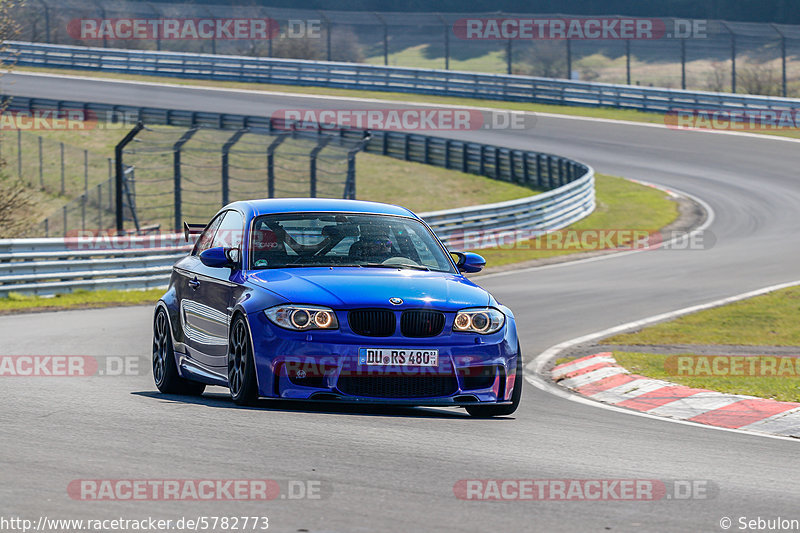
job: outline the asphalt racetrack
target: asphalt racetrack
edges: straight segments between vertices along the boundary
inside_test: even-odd
[[[5,354],[133,356],[141,359],[141,374],[122,377],[3,379],[0,442],[0,516],[70,518],[240,516],[269,516],[270,531],[671,531],[722,531],[720,519],[730,517],[737,531],[739,517],[800,519],[800,470],[795,442],[639,417],[572,402],[525,384],[521,407],[512,417],[487,420],[470,419],[462,410],[342,408],[265,401],[257,408],[237,408],[222,388],[210,388],[201,400],[158,395],[149,371],[152,308],[135,307],[0,317],[0,352]],[[528,359],[554,344],[629,321],[800,278],[800,175],[800,151],[796,141],[673,130],[667,128],[540,115],[531,130],[460,132],[453,137],[550,152],[579,159],[601,172],[670,186],[705,200],[713,210],[714,247],[704,250],[659,250],[491,276],[479,281],[517,314],[524,353]],[[3,92],[25,96],[261,115],[285,108],[341,108],[400,107],[383,103],[64,78],[15,73],[2,77]],[[320,482],[320,498],[254,502],[130,501],[96,502],[73,499],[66,489],[72,480],[87,479],[270,479]],[[646,501],[466,501],[455,497],[454,484],[465,479],[597,479],[710,480],[710,498]]]

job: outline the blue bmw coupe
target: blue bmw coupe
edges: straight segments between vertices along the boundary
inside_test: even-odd
[[[174,266],[169,288],[155,308],[152,369],[157,388],[164,393],[201,395],[207,385],[227,386],[236,404],[251,404],[260,397],[423,406],[461,406],[474,416],[483,417],[512,414],[519,404],[522,385],[522,360],[513,313],[461,273],[480,272],[486,261],[474,253],[449,252],[425,223],[412,212],[399,206],[352,200],[308,199],[272,199],[237,202],[226,206],[205,226],[184,225],[186,233],[200,233],[192,252]]]

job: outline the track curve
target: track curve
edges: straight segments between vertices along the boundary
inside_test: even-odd
[[[454,411],[354,409],[339,411],[266,403],[258,409],[236,409],[220,388],[198,401],[158,396],[148,373],[137,376],[81,379],[7,379],[3,381],[0,493],[0,515],[82,517],[268,514],[272,531],[461,531],[506,530],[719,531],[719,518],[747,516],[796,518],[800,470],[791,459],[797,443],[668,423],[597,409],[545,393],[527,384],[515,420],[472,420]],[[524,352],[530,356],[553,344],[621,323],[797,278],[800,190],[798,143],[778,139],[678,131],[650,126],[540,115],[533,130],[456,133],[459,138],[551,152],[585,161],[599,171],[675,187],[705,200],[715,210],[715,247],[702,251],[655,251],[486,278],[481,282],[518,315]],[[265,115],[282,108],[378,108],[386,103],[120,82],[14,73],[0,79],[3,92],[28,96]],[[141,307],[0,317],[0,352],[10,354],[144,355],[149,352],[151,309]],[[319,501],[229,502],[118,502],[100,504],[70,500],[66,485],[78,478],[243,478],[320,479],[333,493]],[[468,478],[559,479],[639,478],[648,479],[710,479],[721,489],[712,500],[641,502],[479,502],[458,500],[452,491],[455,481]]]

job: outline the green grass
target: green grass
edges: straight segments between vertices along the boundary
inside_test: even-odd
[[[672,366],[666,359],[671,356],[658,354],[646,353],[614,352],[614,357],[620,365],[634,373],[652,378],[664,380],[695,388],[707,389],[730,394],[741,394],[784,401],[800,401],[800,379],[795,377],[735,377],[715,376],[711,377],[687,376],[680,376],[673,370],[669,370]]]
[[[57,69],[48,69],[32,67],[15,67],[19,71],[41,72],[101,78],[167,83],[178,85],[243,89],[259,91],[285,92],[292,94],[310,94],[336,96],[355,98],[371,98],[404,103],[415,102],[432,104],[472,106],[539,113],[549,113],[573,116],[630,121],[644,123],[665,124],[664,113],[651,113],[606,107],[584,107],[497,101],[474,98],[443,97],[439,96],[376,91],[354,90],[318,87],[306,87],[290,85],[233,82],[208,80],[191,80],[158,76],[147,76],[79,70]],[[800,138],[800,131],[789,130],[785,131],[756,131],[758,133],[796,138]]]
[[[56,295],[51,297],[30,296],[11,293],[8,297],[0,298],[0,315],[24,311],[42,311],[72,309],[98,308],[114,306],[124,306],[154,304],[165,293],[164,289],[151,289],[124,291],[120,290],[78,291],[72,293]]]
[[[634,333],[618,335],[604,340],[606,344],[640,345],[659,344],[715,344],[800,346],[800,287],[792,287],[742,301],[692,314],[667,322],[649,327]]]
[[[537,191],[522,186],[477,175],[411,162],[405,162],[384,156],[362,153],[356,157],[357,197],[361,199],[402,205],[418,213],[423,212],[517,199],[534,195]]]
[[[579,231],[594,230],[636,230],[657,231],[675,220],[678,215],[677,204],[665,193],[659,190],[628,181],[622,178],[603,175],[596,175],[597,207],[591,215],[561,232],[565,245],[550,249],[544,237],[520,242],[508,248],[499,247],[476,250],[480,255],[485,257],[489,266],[498,266],[536,259],[540,259],[596,250],[597,248],[584,248],[578,243],[574,246],[567,246],[567,235],[580,235]]]

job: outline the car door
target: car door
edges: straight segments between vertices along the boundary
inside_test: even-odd
[[[192,255],[182,265],[182,289],[178,293],[181,319],[186,341],[188,360],[202,369],[223,376],[227,376],[227,354],[228,330],[231,313],[229,308],[235,284],[232,280],[235,270],[228,267],[220,268],[206,266],[200,261],[199,254],[204,250],[212,247],[241,248],[244,219],[239,211],[229,210],[220,214],[208,229],[210,235],[202,234]]]

